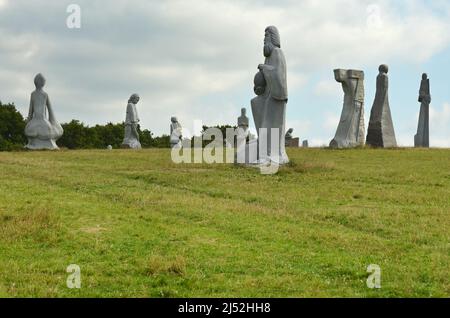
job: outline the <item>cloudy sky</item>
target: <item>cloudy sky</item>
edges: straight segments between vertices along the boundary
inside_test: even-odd
[[[33,76],[41,71],[47,78],[47,88],[60,123],[78,119],[90,125],[124,121],[127,98],[137,91],[141,96],[139,107],[142,126],[159,135],[168,132],[171,115],[176,115],[184,126],[192,131],[194,120],[202,120],[206,125],[235,123],[242,107],[248,107],[253,94],[253,78],[259,63],[263,62],[262,47],[265,26],[275,25],[279,28],[288,65],[289,99],[286,125],[295,129],[294,134],[316,146],[328,144],[335,134],[342,107],[342,90],[334,80],[333,68],[363,69],[366,74],[366,120],[367,124],[375,92],[375,80],[379,64],[390,64],[390,100],[398,142],[405,147],[413,145],[420,105],[417,101],[421,74],[427,72],[431,80],[433,101],[431,108],[431,145],[450,148],[450,0],[331,0],[327,1],[305,0],[260,1],[256,0],[172,0],[160,1],[138,0],[33,0],[0,0],[0,101],[15,103],[24,115],[28,112],[29,95],[34,88]],[[69,29],[66,24],[68,6],[73,3],[81,7],[81,29]]]

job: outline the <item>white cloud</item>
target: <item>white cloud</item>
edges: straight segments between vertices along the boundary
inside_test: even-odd
[[[450,103],[444,103],[440,109],[436,109],[434,106],[430,106],[430,145],[434,147],[450,147]]]

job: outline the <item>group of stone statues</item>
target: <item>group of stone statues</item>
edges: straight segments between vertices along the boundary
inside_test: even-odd
[[[334,71],[336,81],[342,84],[344,95],[344,103],[341,117],[335,137],[330,144],[330,148],[348,148],[366,145],[383,148],[396,148],[397,144],[393,122],[389,102],[389,82],[388,73],[389,69],[387,65],[380,65],[376,83],[376,93],[371,112],[367,136],[364,142],[365,125],[364,124],[364,72],[357,70],[346,70],[338,69]],[[415,147],[429,147],[429,106],[431,102],[430,87],[430,83],[427,74],[423,74],[419,95],[419,101],[421,104],[418,131],[415,137]]]
[[[249,121],[244,107],[238,120],[238,133],[242,144],[239,151],[250,153],[245,155],[245,162],[249,164],[265,164],[270,163],[285,164],[289,162],[286,147],[299,147],[299,139],[292,136],[293,129],[286,130],[285,126],[288,97],[286,60],[281,47],[281,39],[278,29],[274,26],[270,26],[265,29],[263,52],[266,61],[258,66],[258,71],[254,78],[254,92],[256,97],[251,100],[251,107],[254,121],[259,139],[249,138]],[[365,141],[364,108],[364,72],[359,70],[335,69],[334,74],[335,80],[341,84],[344,92],[344,99],[342,113],[335,137],[329,145],[333,148],[347,148],[361,146],[365,143],[371,146],[388,148],[397,146],[394,128],[390,109],[388,92],[389,88],[388,65],[380,65],[377,79],[375,100],[372,108],[367,136]],[[34,78],[36,89],[31,95],[30,108],[25,133],[28,139],[27,148],[33,150],[47,149],[51,150],[58,149],[56,142],[63,134],[63,128],[56,120],[48,94],[43,90],[46,82],[41,73]],[[415,139],[415,147],[429,147],[429,106],[431,102],[430,83],[427,74],[423,74],[419,97],[421,105],[418,129]],[[125,124],[125,136],[121,148],[141,149],[138,126],[140,121],[137,110],[137,105],[140,99],[139,94],[132,94],[128,101]],[[171,117],[170,142],[172,148],[182,148],[182,128],[176,117]],[[306,139],[302,147],[308,147]]]

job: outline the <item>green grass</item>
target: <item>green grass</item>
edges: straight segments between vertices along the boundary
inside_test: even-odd
[[[339,151],[320,149],[291,149],[289,154],[293,162],[273,176],[261,175],[257,169],[230,165],[176,165],[171,162],[169,150],[123,151],[79,151],[0,153],[0,297],[450,297],[450,150],[378,150],[362,149]],[[372,263],[382,267],[382,289],[368,290],[366,268]],[[67,268],[71,263],[81,266],[82,289],[74,290],[66,288]]]

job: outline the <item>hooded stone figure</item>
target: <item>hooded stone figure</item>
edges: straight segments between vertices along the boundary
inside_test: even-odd
[[[415,136],[415,147],[422,147],[427,148],[430,146],[429,137],[429,108],[431,103],[430,82],[428,76],[425,72],[422,77],[420,88],[418,101],[421,103],[417,133]]]
[[[142,148],[138,131],[138,126],[140,121],[137,110],[136,106],[140,99],[139,94],[133,94],[128,101],[126,114],[125,127],[125,136],[122,144],[122,148],[135,149],[140,149]]]
[[[28,139],[27,149],[34,150],[54,150],[59,149],[56,143],[57,140],[62,137],[64,131],[60,124],[57,121],[54,115],[53,109],[48,94],[43,89],[46,83],[45,77],[41,74],[37,74],[34,80],[36,90],[32,92],[30,102],[29,115],[27,120],[27,124],[25,128],[25,134]]]
[[[259,72],[256,74],[254,82],[254,91],[257,96],[251,102],[254,119],[260,142],[262,140],[261,129],[267,130],[267,146],[259,143],[259,153],[258,162],[263,163],[269,161],[275,162],[279,164],[284,164],[289,162],[285,147],[285,124],[286,108],[288,99],[286,63],[284,54],[281,48],[280,34],[275,26],[270,26],[265,30],[264,49],[265,63],[258,66]],[[272,147],[271,143],[273,127],[278,130],[278,136],[275,136],[278,142],[277,147]],[[272,152],[272,148],[276,148]]]

